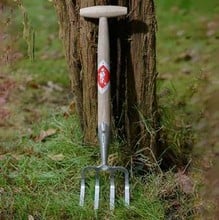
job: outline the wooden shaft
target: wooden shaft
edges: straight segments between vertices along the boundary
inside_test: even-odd
[[[101,123],[106,123],[109,127],[110,125],[110,67],[109,65],[110,61],[109,40],[108,29],[108,25],[107,18],[103,17],[102,16],[99,20],[99,26],[98,47],[98,128]]]
[[[98,135],[101,148],[101,156],[102,164],[103,166],[107,166],[108,149],[110,132],[110,64],[109,66],[110,61],[109,40],[108,22],[106,17],[100,17],[99,19],[99,23],[98,46],[98,74],[97,78],[98,96]]]

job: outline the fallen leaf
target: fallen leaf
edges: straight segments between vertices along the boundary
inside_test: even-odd
[[[41,118],[41,114],[40,111],[32,108],[27,108],[29,107],[22,109],[27,113],[25,119],[28,123],[33,123],[37,121]]]
[[[172,79],[174,74],[168,73],[163,73],[159,75],[158,74],[158,79],[161,80],[171,80]]]
[[[64,159],[64,155],[62,153],[60,154],[52,155],[48,155],[49,158],[54,161],[62,161]]]
[[[63,58],[63,54],[62,54],[58,51],[54,51],[52,52],[45,52],[40,58],[43,60],[47,60],[49,59],[52,60],[50,59],[55,60],[62,58]],[[51,40],[52,42],[51,38],[47,39],[50,41]]]
[[[55,82],[49,81],[47,83],[47,89],[50,89],[52,91],[57,91],[62,92],[63,90],[63,88],[57,84],[53,83]]]
[[[6,190],[2,187],[0,187],[0,195],[4,193],[5,191]]]
[[[176,180],[182,190],[185,194],[190,194],[194,192],[194,185],[192,180],[189,176],[185,174],[181,171],[179,171],[176,175]]]
[[[4,105],[6,103],[9,96],[10,92],[14,87],[15,89],[15,82],[9,79],[7,79],[2,82],[0,82],[0,105]]]
[[[176,32],[176,36],[181,37],[185,34],[185,31],[183,30],[179,30]]]
[[[23,155],[14,154],[10,155],[16,160],[18,161],[22,159],[23,157]]]
[[[15,88],[16,83],[14,83],[16,82],[12,80],[8,78],[9,79],[7,79],[2,82],[1,81],[0,87],[0,91],[3,92],[8,91],[14,88]]]
[[[40,142],[45,140],[46,138],[51,136],[57,133],[57,130],[52,128],[49,129],[45,131],[41,131],[40,135],[34,138],[35,143],[36,142]]]
[[[207,23],[207,30],[206,34],[209,38],[210,37],[216,34],[219,27],[219,22],[215,20],[214,22],[214,20]]]
[[[76,105],[75,101],[73,101],[68,105],[70,106],[65,107],[67,106],[63,106],[62,109],[64,113],[63,114],[65,118],[67,118],[71,115],[73,115],[76,111]]]
[[[170,89],[168,88],[164,88],[158,95],[159,98],[166,97],[170,95],[171,93]]]
[[[76,112],[76,105],[75,101],[72,101],[69,106],[69,113],[72,114]]]
[[[2,106],[6,103],[7,99],[7,94],[6,94],[1,95],[0,93],[0,106]]]
[[[39,82],[38,84],[35,80],[31,79],[27,81],[26,86],[33,89],[39,89],[40,87]]]
[[[181,72],[184,74],[189,75],[187,74],[191,74],[191,69],[189,67],[185,67],[183,68],[182,68]]]
[[[28,220],[34,220],[34,217],[32,215],[28,215]]]
[[[188,61],[192,60],[193,57],[191,53],[189,52],[184,52],[180,54],[179,55],[175,60],[175,62],[179,62]]]
[[[0,73],[0,79],[5,79],[7,77],[2,73]],[[1,35],[0,34],[0,36],[1,36]]]
[[[0,110],[0,118],[1,120],[0,125],[2,124],[1,121],[2,122],[7,119],[8,119],[11,113],[8,109],[4,108],[3,108],[1,109]]]
[[[209,37],[213,36],[216,32],[215,30],[208,30],[206,33],[207,37]]]

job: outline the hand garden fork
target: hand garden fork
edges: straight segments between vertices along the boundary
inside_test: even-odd
[[[99,205],[100,187],[100,182],[99,173],[102,171],[108,171],[110,174],[110,209],[113,210],[115,205],[115,175],[116,171],[124,173],[125,183],[125,188],[124,192],[125,200],[125,205],[128,206],[130,202],[129,183],[129,174],[126,168],[119,166],[110,166],[107,164],[108,156],[108,148],[110,136],[110,58],[109,43],[108,22],[107,18],[111,17],[115,17],[127,14],[127,8],[118,6],[95,6],[91,7],[83,8],[80,11],[80,15],[84,17],[93,18],[99,18],[98,48],[98,67],[97,76],[98,98],[98,137],[100,146],[101,160],[101,165],[97,166],[88,166],[84,168],[81,173],[81,182],[80,201],[80,205],[83,206],[85,199],[85,178],[86,172],[91,170],[95,172],[95,182],[94,205],[94,209],[98,209]]]

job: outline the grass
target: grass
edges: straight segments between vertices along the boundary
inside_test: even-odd
[[[185,192],[173,169],[166,172],[159,173],[152,171],[142,177],[131,177],[131,205],[129,209],[125,208],[121,198],[117,198],[117,206],[114,212],[109,211],[107,194],[103,192],[101,207],[97,213],[93,211],[93,196],[94,190],[92,178],[87,179],[90,186],[87,190],[86,207],[82,208],[78,207],[81,168],[87,165],[99,164],[98,148],[85,146],[82,142],[82,136],[77,117],[74,113],[74,107],[71,103],[71,95],[66,65],[62,51],[61,43],[58,38],[58,26],[52,4],[48,1],[39,0],[33,1],[24,0],[24,5],[28,12],[30,23],[35,32],[35,59],[32,63],[28,58],[26,42],[22,39],[22,15],[20,10],[15,9],[12,15],[8,12],[5,19],[14,17],[17,19],[8,26],[10,34],[17,34],[18,36],[12,46],[22,53],[22,58],[12,65],[8,65],[3,69],[7,76],[3,76],[2,80],[15,80],[15,86],[10,93],[9,101],[4,108],[9,109],[11,116],[4,121],[0,128],[1,139],[0,144],[0,219],[132,219],[146,219],[150,220],[167,219],[193,219],[202,207],[202,201],[198,192],[201,178],[198,172],[190,174],[195,176],[194,182],[194,190],[189,193]],[[213,35],[205,36],[208,31],[208,23],[216,18],[219,10],[217,0],[209,1],[168,1],[156,1],[159,30],[158,35],[158,91],[160,110],[162,114],[161,121],[168,151],[162,153],[163,158],[168,153],[172,152],[174,165],[177,161],[184,161],[177,168],[184,168],[189,161],[183,158],[191,158],[191,149],[194,145],[195,137],[195,127],[201,118],[200,100],[197,95],[206,87],[206,73],[215,72],[219,67],[216,61],[218,34],[216,29]],[[102,181],[103,191],[109,191],[107,175],[102,175]],[[39,140],[40,133],[53,129],[53,134]],[[119,149],[115,142],[111,148]],[[117,157],[117,155],[110,154],[111,158]]]
[[[99,212],[94,214],[92,206],[93,204],[92,198],[94,188],[91,187],[87,192],[88,196],[86,209],[82,209],[78,207],[80,174],[81,167],[95,163],[89,158],[97,156],[97,149],[91,149],[84,146],[80,143],[81,135],[78,129],[78,124],[74,118],[63,119],[59,114],[36,127],[36,134],[42,129],[47,129],[48,125],[58,130],[54,137],[44,142],[36,143],[25,136],[18,147],[11,153],[11,149],[4,153],[0,162],[2,173],[0,179],[1,191],[1,216],[11,216],[15,219],[27,219],[29,215],[43,219],[85,219],[104,218],[107,216],[113,219],[118,219],[122,217],[144,219],[163,219],[164,214],[162,204],[156,196],[151,192],[156,190],[148,187],[146,188],[141,181],[134,181],[133,189],[133,197],[139,198],[133,202],[128,213],[121,203],[115,213],[109,213],[107,203],[104,201]],[[108,189],[107,184],[108,180],[103,178],[103,188]],[[147,199],[144,198],[147,194]],[[144,205],[147,208],[143,209]]]

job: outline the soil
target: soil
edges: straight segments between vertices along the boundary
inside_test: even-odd
[[[215,215],[215,219],[218,219],[219,213],[219,171],[218,173],[219,167],[219,137],[218,133],[219,127],[219,105],[218,100],[219,94],[219,90],[216,86],[210,93],[206,99],[206,108],[204,114],[204,118],[200,122],[199,126],[201,126],[200,132],[201,136],[200,140],[197,144],[197,151],[202,159],[202,162],[201,162],[204,172],[206,184],[206,190],[204,196],[207,200],[211,201],[213,208],[216,212]],[[214,83],[219,83],[219,81],[214,81]]]

